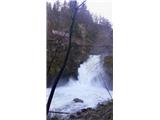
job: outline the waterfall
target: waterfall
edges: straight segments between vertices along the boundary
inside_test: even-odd
[[[72,113],[80,110],[81,109],[90,107],[94,108],[99,103],[101,103],[108,100],[110,97],[106,88],[106,84],[107,85],[105,81],[106,77],[104,72],[103,69],[100,55],[90,55],[87,61],[80,65],[80,66],[78,70],[78,80],[73,80],[75,79],[70,78],[68,83],[63,86],[57,87],[55,91],[55,93],[53,97],[50,109],[53,110],[55,110],[63,112],[68,112]],[[73,99],[74,99],[77,98],[83,100],[83,102],[74,102]],[[51,89],[48,88],[47,91],[47,96],[48,98]]]

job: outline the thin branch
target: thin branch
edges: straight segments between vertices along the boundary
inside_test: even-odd
[[[69,114],[71,113],[65,112],[59,112],[53,111],[49,111],[49,113],[53,113],[64,114]]]
[[[85,5],[83,4],[87,1],[85,0],[76,8],[79,8],[83,5]]]
[[[106,86],[106,88],[107,90],[111,99],[113,99],[108,87],[108,83]],[[104,79],[102,77],[102,73],[100,72],[101,79]]]

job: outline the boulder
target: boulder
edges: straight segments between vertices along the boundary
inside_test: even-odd
[[[82,103],[84,102],[84,101],[78,98],[76,98],[72,100],[76,103],[79,103],[77,102]]]

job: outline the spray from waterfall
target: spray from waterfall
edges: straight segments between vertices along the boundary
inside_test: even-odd
[[[93,108],[97,106],[98,103],[101,103],[110,99],[111,99],[110,94],[113,92],[111,91],[107,92],[109,91],[106,89],[107,84],[106,80],[107,76],[106,76],[104,71],[103,68],[100,55],[90,55],[87,61],[80,65],[79,69],[78,70],[78,80],[73,80],[75,79],[70,78],[69,82],[63,86],[57,87],[51,104],[51,110],[55,110],[63,112],[70,112],[70,113],[78,111],[81,109],[91,107]],[[72,101],[76,98],[77,98],[83,101],[84,102],[76,102]],[[47,89],[47,97],[48,97],[50,90],[51,89]],[[54,109],[53,107],[54,105]]]

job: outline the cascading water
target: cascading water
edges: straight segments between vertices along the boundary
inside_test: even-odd
[[[110,99],[110,96],[106,88],[105,75],[103,69],[101,60],[99,55],[90,55],[88,60],[82,64],[81,64],[79,69],[78,70],[78,80],[73,80],[71,77],[68,83],[63,86],[57,87],[55,91],[54,97],[53,97],[50,109],[51,110],[63,112],[68,112],[72,113],[80,110],[81,109],[90,107],[94,108],[99,103],[101,103]],[[74,102],[73,99],[74,99],[77,98],[83,100],[83,102]],[[47,99],[49,95],[51,89],[47,89]]]

